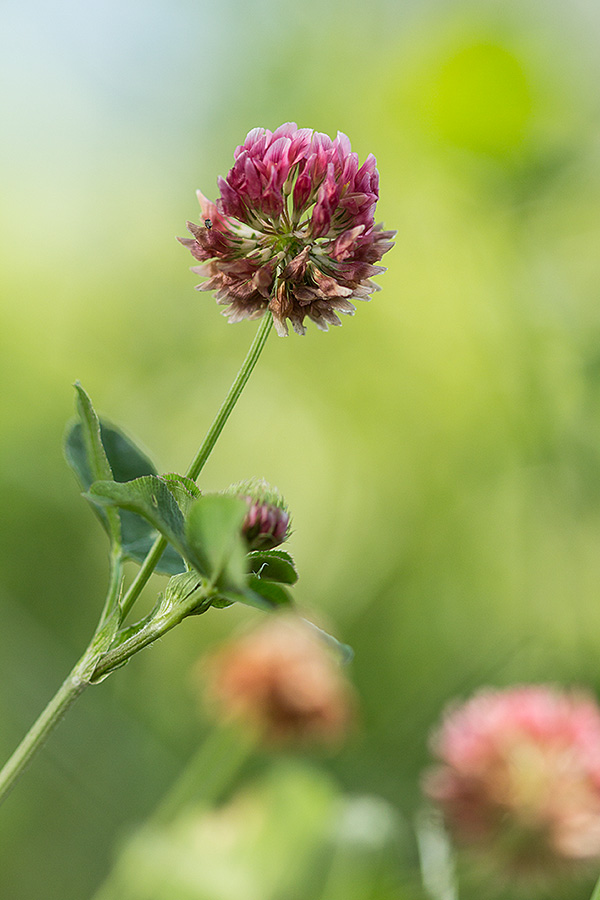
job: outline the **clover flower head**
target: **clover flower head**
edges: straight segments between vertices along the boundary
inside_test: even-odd
[[[274,745],[309,744],[336,745],[346,733],[352,717],[352,692],[329,650],[309,625],[291,614],[273,614],[268,622],[220,649],[203,667],[206,680],[206,695],[222,718],[235,720],[256,731],[266,743]]]
[[[354,314],[353,299],[369,300],[372,292],[380,289],[370,278],[386,270],[376,264],[392,246],[393,233],[374,223],[374,214],[379,192],[379,179],[374,155],[370,154],[361,166],[345,134],[339,133],[333,141],[327,135],[287,123],[272,132],[263,128],[254,128],[234,153],[234,164],[226,178],[218,178],[220,196],[214,204],[198,192],[203,219],[199,225],[187,222],[192,238],[179,238],[201,264],[191,270],[208,279],[197,288],[214,292],[217,302],[227,307],[224,312],[231,322],[261,317],[269,308],[279,335],[288,334],[288,320],[296,332],[304,335],[307,316],[322,330],[341,324],[338,314]]]
[[[432,751],[441,763],[425,774],[424,791],[441,809],[450,830],[459,843],[478,852],[501,871],[541,877],[579,863],[600,858],[600,708],[590,697],[541,685],[481,691],[463,705],[450,708],[432,739]]]
[[[287,507],[281,493],[262,478],[252,478],[230,486],[226,492],[242,499],[246,502],[248,509],[242,525],[242,532],[248,545],[249,550],[265,550],[277,547],[289,537],[290,517]]]

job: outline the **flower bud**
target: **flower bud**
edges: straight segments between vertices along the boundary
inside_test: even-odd
[[[278,546],[288,538],[289,532],[290,517],[284,500],[278,490],[270,485],[263,478],[255,478],[232,485],[227,492],[244,500],[248,506],[248,510],[242,526],[242,531],[250,550],[267,550]]]
[[[500,874],[541,878],[583,862],[600,859],[600,709],[593,699],[580,693],[568,693],[552,687],[527,685],[501,690],[482,690],[463,705],[450,708],[432,739],[432,749],[441,764],[426,773],[424,791],[441,809],[448,827],[457,842],[475,852],[479,860]]]
[[[221,718],[235,720],[257,732],[269,744],[317,743],[335,746],[346,733],[352,717],[353,697],[350,686],[343,676],[336,660],[317,632],[302,620],[290,614],[273,614],[265,624],[221,649],[203,667],[206,678],[206,695]]]

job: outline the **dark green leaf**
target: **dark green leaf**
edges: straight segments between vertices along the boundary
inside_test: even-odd
[[[277,583],[264,580],[255,576],[251,576],[248,580],[248,587],[250,592],[261,597],[265,601],[272,607],[292,606],[292,601],[291,596],[287,589]]]
[[[246,588],[241,591],[223,591],[213,601],[212,605],[217,608],[224,608],[230,606],[234,603],[239,603],[259,609],[266,612],[272,612],[274,608],[273,604],[265,599],[260,595]]]
[[[157,475],[156,470],[149,458],[123,432],[101,420],[99,424],[101,440],[115,481],[120,482],[130,481],[146,475]],[[139,563],[143,561],[157,537],[157,532],[147,521],[134,513],[123,509],[120,513],[123,552],[129,558]],[[81,422],[75,422],[69,427],[65,437],[64,451],[67,462],[73,470],[83,490],[87,491],[95,479],[92,475]],[[185,566],[180,555],[169,545],[165,550],[155,571],[169,574],[176,574],[184,571]],[[92,507],[106,528],[108,524],[106,510],[93,503]]]
[[[264,580],[289,584],[293,584],[297,581],[298,576],[293,559],[287,552],[275,549],[274,550],[249,552],[248,557],[251,573]]]
[[[123,549],[126,556],[136,562],[142,563],[156,540],[158,533],[148,522],[135,513],[122,509],[120,513],[123,539]],[[165,549],[155,571],[164,574],[175,575],[185,571],[185,563],[180,555],[170,543]]]
[[[241,588],[245,587],[246,571],[246,559],[245,548],[241,533],[241,526],[247,511],[246,503],[238,498],[222,494],[206,495],[195,501],[190,510],[186,520],[186,534],[189,558],[199,571],[224,590]]]
[[[85,447],[87,462],[93,480],[113,480],[113,474],[101,439],[99,419],[93,407],[91,400],[81,385],[77,381],[75,388],[77,393],[76,402],[77,410],[81,421],[83,442]]]

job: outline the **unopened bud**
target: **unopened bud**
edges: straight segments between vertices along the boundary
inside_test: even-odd
[[[289,534],[290,517],[284,500],[278,490],[270,485],[263,478],[255,478],[232,485],[227,492],[244,500],[248,506],[248,510],[242,526],[242,531],[250,550],[267,550],[278,546],[288,538]]]

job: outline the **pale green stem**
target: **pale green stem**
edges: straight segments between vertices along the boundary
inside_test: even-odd
[[[209,607],[217,592],[213,585],[205,585],[199,583],[197,589],[190,592],[185,601],[180,602],[161,613],[154,615],[147,625],[117,646],[102,655],[93,672],[92,683],[96,683],[100,681],[142,649],[161,637],[182,621],[193,612],[198,613]]]
[[[110,564],[110,573],[108,590],[96,634],[118,608],[123,577],[123,562],[122,549],[120,545],[115,545],[111,551]]]
[[[81,664],[87,662],[87,652],[72,671],[26,735],[0,772],[0,804],[5,797],[32,757],[45,741],[51,732],[71,705],[83,691],[88,682],[81,677],[80,672]]]
[[[255,741],[245,732],[230,726],[222,726],[214,729],[200,746],[150,818],[150,823],[164,825],[173,819],[188,806],[193,804],[208,808],[217,801],[231,782],[255,746]]]
[[[182,772],[142,829],[160,828],[166,826],[189,807],[193,806],[209,810],[221,797],[255,747],[255,740],[247,733],[230,726],[222,726],[213,730],[191,758]],[[114,900],[121,895],[119,880],[119,864],[118,862],[94,895],[92,900]]]
[[[263,317],[253,342],[239,371],[200,448],[186,473],[189,478],[196,480],[205,464],[225,424],[237,402],[260,356],[270,332],[273,321],[271,313],[267,311]]]
[[[144,646],[159,637],[178,623],[172,618],[159,620],[154,628],[142,632],[104,656],[98,666],[98,661],[106,647],[101,645],[108,636],[106,628],[110,627],[110,619],[117,606],[122,582],[122,558],[116,551],[111,557],[111,572],[108,592],[98,627],[88,648],[56,694],[43,711],[0,772],[0,804],[31,758],[42,745],[69,707],[89,683],[93,672],[95,682],[103,677]],[[199,450],[188,469],[187,476],[196,480],[208,458],[259,358],[272,326],[272,316],[267,310],[241,367]],[[121,602],[121,622],[130,610],[158,563],[167,544],[164,538],[158,537]]]
[[[42,745],[71,705],[89,684],[89,679],[99,655],[102,651],[102,641],[111,639],[110,634],[105,634],[103,630],[111,613],[117,606],[122,579],[122,559],[120,551],[116,550],[111,556],[111,567],[108,591],[101,619],[91,642],[83,655],[52,699],[35,722],[0,772],[0,803],[9,792],[14,783],[23,771],[31,758]]]
[[[599,879],[595,887],[592,895],[590,899],[591,900],[600,900],[600,879]]]
[[[271,330],[273,320],[271,313],[267,311],[263,317],[261,323],[244,361],[226,397],[186,473],[187,477],[196,480],[208,459],[258,360]],[[153,545],[122,601],[123,619],[127,615],[149,579],[167,545],[167,541],[160,535]]]

